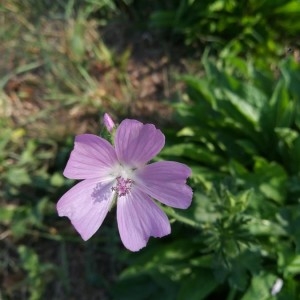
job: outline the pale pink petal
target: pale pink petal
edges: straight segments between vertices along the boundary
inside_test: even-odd
[[[114,193],[112,191],[112,182],[100,183],[95,179],[88,179],[79,183],[72,188],[61,197],[57,204],[57,209],[59,216],[65,216],[69,218],[76,229],[84,240],[88,240],[98,229],[101,225],[111,205]]]
[[[104,179],[109,173],[112,167],[117,163],[117,159],[115,151],[111,144],[104,139],[92,134],[84,134],[76,136],[75,141],[75,145],[73,151],[72,151],[66,167],[63,173],[65,177],[73,179],[89,179],[93,178]]]
[[[186,179],[191,175],[191,169],[185,165],[177,162],[167,161],[162,161],[147,165],[139,170],[136,171],[136,185],[141,190],[162,203],[172,207],[184,209],[190,206],[193,194],[192,190],[186,183]]]
[[[151,198],[142,192],[136,189],[132,189],[128,195],[119,197],[117,205],[117,219],[120,236],[123,243],[126,248],[132,251],[137,251],[146,246],[150,236],[157,237],[161,237],[170,234],[171,230],[169,221],[166,215],[154,202]]]
[[[116,151],[119,161],[133,167],[137,167],[145,164],[160,152],[163,147],[165,143],[165,138],[161,131],[157,129],[154,125],[150,124],[143,124],[135,120],[125,119],[127,120],[122,121],[116,132],[115,141],[115,147]]]

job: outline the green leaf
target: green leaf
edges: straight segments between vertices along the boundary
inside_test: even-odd
[[[286,172],[282,166],[275,162],[269,162],[261,157],[255,157],[255,164],[253,174],[249,173],[241,176],[249,186],[253,187],[258,190],[264,195],[268,198],[282,204],[286,198],[287,189],[286,185],[288,177]]]
[[[270,273],[262,272],[260,274],[253,276],[250,287],[248,289],[244,295],[241,299],[242,300],[269,300],[271,295],[271,290],[277,278],[276,276]]]
[[[39,257],[35,251],[28,247],[23,245],[18,247],[18,252],[20,256],[21,264],[23,268],[27,273],[26,282],[27,280],[29,288],[30,294],[29,300],[38,300],[43,298],[44,290],[48,280],[46,274],[54,270],[54,265],[50,264],[45,264],[39,261]]]
[[[278,14],[288,14],[288,15],[292,13],[293,14],[299,14],[300,16],[300,2],[298,1],[290,1],[292,0],[288,1],[287,2],[286,4],[281,6],[276,9],[275,10],[274,12]]]
[[[244,290],[246,287],[248,283],[250,277],[249,275],[255,276],[261,269],[261,258],[259,253],[257,252],[252,252],[248,250],[247,250],[243,252],[237,257],[236,257],[232,263],[232,270],[230,275],[229,276],[229,282],[232,287],[240,290]]]
[[[295,107],[293,102],[289,95],[285,85],[283,81],[281,80],[280,80],[277,85],[270,101],[270,104],[273,115],[274,121],[274,127],[289,127],[291,124],[292,119],[294,112]]]
[[[7,175],[7,179],[9,183],[15,186],[19,186],[32,183],[31,182],[31,179],[29,175],[27,170],[24,168],[12,168],[8,170]]]
[[[295,255],[292,260],[289,261],[287,265],[286,265],[284,269],[284,273],[286,276],[291,275],[296,275],[300,274],[300,255]]]
[[[13,218],[15,211],[17,208],[15,206],[11,206],[7,205],[8,206],[1,206],[0,209],[0,223],[5,225],[10,224]]]
[[[210,269],[201,269],[196,271],[195,271],[186,278],[182,282],[177,299],[180,300],[187,300],[185,299],[194,300],[198,300],[205,299],[210,293],[216,289],[219,283],[215,279],[214,275]]]
[[[162,156],[166,156],[188,158],[195,161],[200,162],[202,162],[209,165],[217,167],[224,164],[225,160],[221,157],[208,150],[203,147],[199,146],[197,148],[194,144],[188,143],[184,144],[179,144],[172,146],[167,147],[159,154]]]
[[[298,61],[297,63],[293,58],[289,58],[285,60],[283,60],[280,64],[280,69],[282,73],[284,79],[286,83],[288,89],[292,94],[295,98],[299,100],[300,90],[299,82],[300,80],[300,69]]]
[[[112,292],[114,299],[131,300],[146,300],[150,299],[167,300],[173,300],[176,296],[177,289],[176,285],[169,280],[164,282],[165,284],[164,286],[160,286],[155,283],[150,275],[140,274],[140,275],[125,279],[118,282],[114,287]]]
[[[270,101],[268,105],[266,105],[261,115],[259,122],[266,140],[269,143],[275,143],[274,136],[274,128],[279,127],[290,127],[292,123],[295,112],[295,107],[293,102],[290,98],[284,82],[280,80],[277,85],[273,93]]]
[[[54,173],[51,177],[50,182],[52,186],[59,187],[63,186],[65,183],[65,178],[59,173],[58,172]]]

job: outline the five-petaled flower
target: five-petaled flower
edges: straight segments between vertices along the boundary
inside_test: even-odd
[[[190,168],[181,163],[170,161],[162,161],[146,164],[158,154],[164,146],[165,138],[161,131],[151,124],[143,124],[139,121],[126,119],[120,124],[115,133],[114,146],[104,139],[93,134],[83,134],[75,137],[75,145],[63,174],[68,178],[82,180],[62,196],[57,204],[58,216],[65,216],[69,218],[75,228],[84,240],[88,240],[99,228],[108,212],[117,198],[117,219],[120,236],[125,247],[132,251],[137,251],[146,246],[150,236],[159,237],[167,235],[171,232],[169,220],[164,212],[158,206],[153,199],[157,200],[166,205],[176,208],[185,209],[191,204],[192,196],[192,189],[186,184],[186,180],[191,174]]]

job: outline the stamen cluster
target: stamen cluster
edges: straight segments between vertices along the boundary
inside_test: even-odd
[[[117,183],[115,187],[112,187],[112,191],[118,192],[117,193],[119,197],[127,195],[130,191],[132,185],[134,181],[130,179],[125,179],[120,176],[115,179],[117,179]]]

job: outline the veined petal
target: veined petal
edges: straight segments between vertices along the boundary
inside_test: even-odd
[[[128,195],[119,198],[117,204],[117,219],[120,236],[123,243],[126,248],[132,251],[137,251],[146,246],[150,236],[157,237],[161,237],[170,234],[171,230],[169,221],[166,215],[154,202],[149,196],[137,189],[132,189]]]
[[[104,179],[104,177],[108,175],[112,167],[116,164],[117,160],[116,154],[114,149],[112,145],[104,139],[92,134],[84,134],[76,136],[74,148],[71,154],[66,167],[63,173],[65,177],[72,179],[89,179],[93,178]]]
[[[76,229],[84,240],[88,240],[98,229],[101,225],[109,209],[112,202],[114,193],[112,191],[113,182],[99,183],[99,181],[95,179],[88,179],[79,183],[72,188],[61,197],[57,204],[57,209],[59,216],[65,216],[69,218]]]
[[[137,167],[145,164],[160,152],[163,147],[165,143],[165,138],[161,131],[151,124],[143,124],[139,121],[126,119],[127,120],[122,121],[117,129],[115,139],[115,147],[116,151],[119,161],[133,167]]]
[[[191,169],[185,165],[181,163],[169,161],[163,161],[147,165],[136,171],[136,186],[141,190],[162,203],[172,207],[184,209],[190,206],[193,194],[192,190],[186,183],[186,179],[191,175]]]

